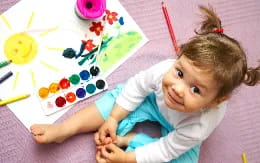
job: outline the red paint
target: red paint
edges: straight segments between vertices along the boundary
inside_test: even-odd
[[[66,100],[71,103],[75,101],[76,99],[76,95],[72,92],[70,92],[66,94]]]
[[[64,78],[61,80],[60,80],[59,84],[62,89],[66,89],[70,87],[70,81],[68,79]]]
[[[55,101],[56,106],[59,107],[63,107],[66,103],[66,101],[64,97],[59,96]]]

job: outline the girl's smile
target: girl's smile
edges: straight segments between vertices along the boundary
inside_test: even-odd
[[[176,97],[176,93],[174,92],[175,91],[170,89],[166,91],[169,91],[167,92],[168,98],[171,103],[174,103],[179,105],[183,105],[183,103],[180,97]]]

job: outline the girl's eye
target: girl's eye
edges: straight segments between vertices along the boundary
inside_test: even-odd
[[[196,86],[195,86],[194,85],[191,89],[193,93],[201,94],[200,93],[199,87],[198,89]]]
[[[182,78],[183,78],[183,73],[179,70],[176,71],[176,72],[179,77]]]

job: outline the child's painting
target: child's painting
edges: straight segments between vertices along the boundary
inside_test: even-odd
[[[53,123],[71,107],[67,107],[57,112],[53,110],[46,114],[46,108],[42,108],[39,92],[42,87],[48,86],[54,81],[59,81],[62,79],[68,79],[73,74],[78,74],[84,70],[98,67],[98,75],[96,80],[100,78],[105,84],[104,88],[100,89],[97,93],[103,91],[110,84],[105,82],[105,78],[110,74],[121,64],[126,60],[148,41],[142,31],[120,3],[118,0],[106,0],[107,8],[103,15],[98,19],[84,20],[78,17],[75,13],[75,0],[68,0],[64,1],[60,0],[47,0],[43,1],[37,0],[22,0],[6,12],[0,16],[0,44],[1,48],[0,61],[11,60],[12,63],[0,69],[0,75],[3,76],[7,72],[12,71],[13,75],[0,85],[0,98],[5,99],[22,94],[32,94],[29,98],[7,105],[28,129],[32,123]],[[93,81],[89,79],[78,84],[86,86]],[[95,69],[91,73],[97,73]],[[86,98],[91,96],[90,93]]]

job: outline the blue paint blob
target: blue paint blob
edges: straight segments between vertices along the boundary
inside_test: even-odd
[[[86,70],[84,70],[79,73],[81,74],[79,74],[82,80],[88,80],[90,76],[90,73]]]
[[[85,97],[86,93],[86,91],[82,88],[78,88],[76,91],[76,95],[78,98],[82,98]]]
[[[88,84],[86,87],[86,91],[90,94],[94,93],[96,89],[96,86],[93,84]]]
[[[120,17],[118,21],[120,25],[124,25],[124,22],[123,17]]]
[[[62,55],[66,58],[71,58],[75,57],[76,53],[76,51],[75,50],[71,48],[68,48],[64,50]]]

